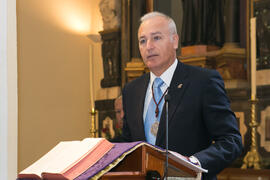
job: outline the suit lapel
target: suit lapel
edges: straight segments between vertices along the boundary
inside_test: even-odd
[[[137,110],[134,115],[136,122],[140,123],[136,127],[139,133],[144,140],[146,140],[144,128],[144,122],[143,118],[144,108],[146,92],[147,90],[150,78],[150,74],[148,72],[145,77],[141,83],[138,87],[140,87],[136,90],[139,91],[134,93],[139,95],[136,97],[138,101],[138,107],[136,108]]]
[[[179,62],[178,63],[172,79],[169,90],[170,99],[169,104],[169,115],[168,117],[169,121],[169,125],[172,120],[174,116],[176,109],[180,107],[182,102],[181,100],[186,90],[189,85],[189,83],[187,79],[188,75],[188,71],[183,63]],[[165,103],[163,108],[162,115],[160,121],[157,137],[156,141],[156,145],[160,145],[160,144],[162,141],[162,139],[165,139],[165,129],[166,125],[165,110]]]

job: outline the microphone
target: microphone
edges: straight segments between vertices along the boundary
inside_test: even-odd
[[[160,180],[161,178],[161,177],[158,171],[154,171],[150,170],[151,171],[147,171],[146,178],[144,179],[149,180]]]
[[[166,117],[166,133],[165,137],[166,141],[165,140],[166,146],[166,158],[165,165],[164,180],[166,177],[166,180],[168,179],[168,105],[170,98],[170,97],[169,93],[167,93],[164,98],[165,99]]]

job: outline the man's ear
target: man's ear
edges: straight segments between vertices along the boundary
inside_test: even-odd
[[[174,39],[172,39],[173,41],[173,46],[175,50],[179,48],[178,47],[179,38],[178,34],[174,34],[172,38]]]

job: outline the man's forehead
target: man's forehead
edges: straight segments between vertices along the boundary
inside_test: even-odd
[[[139,31],[139,38],[142,38],[149,34],[151,36],[158,35],[162,35],[163,33],[162,32],[157,30],[157,31],[150,32],[146,34],[144,33],[140,33]]]

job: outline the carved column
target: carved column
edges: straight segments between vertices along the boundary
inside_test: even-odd
[[[239,42],[239,24],[240,16],[239,12],[240,12],[239,4],[239,0],[226,0],[225,3],[225,14],[224,12],[225,18],[225,44],[228,43],[234,43],[238,44]]]
[[[226,0],[225,3],[224,21],[225,27],[225,42],[219,54],[215,59],[215,64],[216,64],[215,68],[219,71],[222,76],[224,80],[245,80],[246,78],[246,70],[245,66],[246,62],[246,52],[244,48],[240,48],[239,44],[240,40],[239,24],[240,20],[240,6],[239,8],[240,1],[238,0]]]

